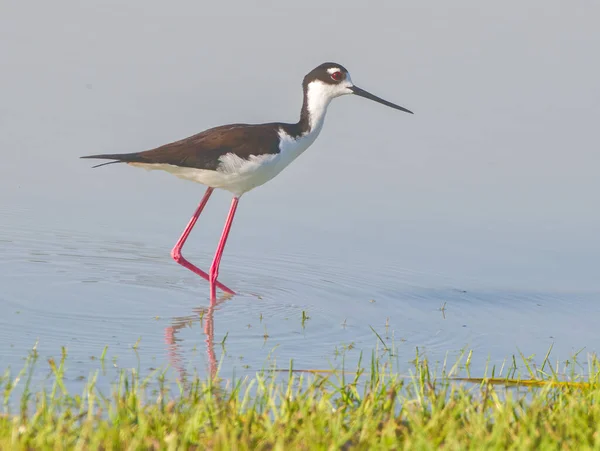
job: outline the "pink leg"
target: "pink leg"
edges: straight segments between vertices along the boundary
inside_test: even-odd
[[[238,204],[239,198],[235,196],[232,201],[230,209],[215,256],[211,265],[209,273],[211,300],[211,306],[216,300],[216,288],[218,285],[217,281],[219,268],[220,263],[223,252],[228,236]]]
[[[210,281],[209,275],[192,264],[181,255],[181,250],[194,226],[197,221],[199,216],[203,210],[214,189],[210,187],[208,187],[198,207],[181,236],[172,250],[171,255],[176,262],[185,267],[206,280]],[[211,285],[216,284],[217,287],[230,294],[236,294],[234,292],[219,282],[215,280]]]

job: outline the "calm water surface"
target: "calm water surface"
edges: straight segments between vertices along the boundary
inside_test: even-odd
[[[223,298],[215,311],[208,311],[208,284],[169,260],[169,248],[138,232],[135,240],[117,237],[105,231],[64,230],[24,227],[24,211],[6,219],[13,222],[0,233],[0,287],[2,367],[20,368],[24,358],[35,343],[42,359],[59,356],[61,346],[66,346],[70,355],[68,379],[76,387],[89,372],[99,367],[97,359],[106,345],[108,369],[137,367],[146,372],[169,364],[181,373],[205,374],[220,362],[222,375],[251,373],[274,363],[286,367],[292,358],[297,368],[340,368],[343,354],[347,365],[354,365],[361,350],[370,353],[379,343],[371,327],[389,344],[396,343],[400,362],[409,363],[418,348],[433,360],[454,359],[463,347],[475,350],[475,371],[482,371],[488,356],[497,365],[519,349],[542,356],[553,343],[556,358],[565,358],[582,347],[594,352],[595,325],[600,309],[597,292],[572,292],[496,289],[474,282],[460,282],[432,273],[414,271],[400,265],[402,259],[380,253],[318,255],[306,252],[291,253],[284,247],[261,254],[258,249],[232,239],[221,278],[240,292],[231,299]],[[187,250],[188,257],[207,267],[211,257],[194,243]],[[342,243],[350,253],[352,243]]]

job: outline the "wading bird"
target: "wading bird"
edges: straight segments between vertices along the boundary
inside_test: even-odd
[[[206,185],[207,189],[199,205],[171,253],[174,260],[210,282],[211,303],[216,302],[216,287],[230,294],[236,294],[217,280],[220,262],[240,197],[245,193],[271,180],[310,146],[321,132],[328,105],[334,98],[349,94],[354,94],[411,114],[409,110],[380,98],[354,85],[348,72],[342,65],[335,63],[324,63],[312,70],[303,79],[303,101],[299,121],[295,123],[233,124],[212,128],[187,138],[150,150],[132,153],[91,155],[80,157],[113,160],[93,167],[116,163],[124,163],[152,170],[164,170],[178,177]],[[233,194],[233,199],[217,249],[208,274],[192,264],[182,256],[181,249],[215,188],[227,190]]]

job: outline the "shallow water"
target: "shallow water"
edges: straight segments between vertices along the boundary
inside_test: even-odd
[[[488,357],[493,365],[520,351],[542,357],[552,344],[554,357],[563,360],[582,347],[594,352],[595,323],[600,310],[597,293],[493,289],[477,284],[454,284],[451,278],[408,270],[384,255],[366,265],[367,257],[286,252],[285,248],[257,256],[254,251],[232,244],[221,278],[240,292],[232,298],[223,298],[213,313],[208,310],[208,284],[169,260],[168,248],[139,236],[136,242],[115,238],[98,230],[93,236],[83,232],[5,228],[2,235],[0,284],[2,288],[0,330],[3,367],[20,368],[24,357],[36,342],[42,361],[59,355],[64,344],[69,352],[68,380],[75,386],[100,366],[97,359],[106,345],[108,368],[139,368],[144,372],[171,364],[181,375],[210,372],[220,363],[222,375],[252,373],[271,364],[286,368],[292,358],[297,369],[325,369],[355,366],[362,350],[368,354],[380,344],[374,329],[389,347],[394,345],[401,366],[413,359],[417,348],[434,361],[455,360],[464,348],[475,350],[474,374],[482,373]],[[210,256],[205,252],[195,256],[192,245],[187,256],[207,266]]]
[[[600,311],[598,176],[597,128],[600,67],[593,58],[600,36],[593,13],[561,8],[561,2],[542,2],[534,23],[520,20],[520,3],[498,5],[482,16],[476,1],[455,9],[441,2],[435,8],[407,7],[378,11],[364,3],[328,9],[319,2],[306,1],[292,10],[268,4],[268,14],[240,2],[237,8],[192,4],[178,9],[153,1],[111,5],[68,2],[43,6],[34,17],[20,2],[3,5],[0,28],[9,45],[3,52],[0,152],[0,368],[18,369],[36,342],[42,363],[66,345],[69,353],[68,380],[75,387],[95,368],[106,345],[108,369],[139,367],[143,372],[170,364],[183,373],[205,373],[220,363],[222,375],[251,373],[267,365],[325,368],[356,364],[361,351],[370,353],[381,341],[396,344],[399,363],[412,361],[417,347],[434,360],[455,359],[462,349],[474,349],[473,371],[481,373],[488,359],[495,365],[519,351],[542,358],[553,344],[552,359],[563,360],[581,349],[597,352],[597,321]],[[275,180],[242,197],[219,277],[239,294],[208,312],[208,284],[173,262],[168,255],[203,193],[202,187],[162,174],[116,165],[92,170],[81,154],[126,152],[154,147],[221,123],[295,120],[300,104],[299,80],[313,66],[334,57],[349,69],[356,84],[415,111],[414,117],[354,98],[334,100],[319,140]],[[230,202],[227,193],[214,194],[183,252],[200,268],[208,268]],[[331,41],[331,30],[345,38],[343,46]],[[319,25],[309,36],[304,32],[317,16]],[[286,33],[285,50],[272,32]],[[378,16],[377,27],[364,23],[369,14]]]

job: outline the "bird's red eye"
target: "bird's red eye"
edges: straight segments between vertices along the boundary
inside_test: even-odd
[[[337,71],[331,74],[331,78],[336,81],[340,81],[343,77],[341,72],[339,71]]]

